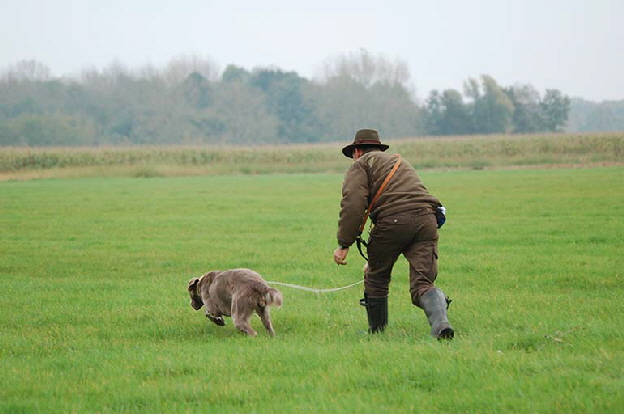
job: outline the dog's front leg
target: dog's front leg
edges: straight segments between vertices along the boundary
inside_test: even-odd
[[[216,307],[213,302],[208,300],[209,301],[205,301],[206,305],[206,317],[215,324],[219,326],[224,326],[226,325],[225,321]]]
[[[206,317],[215,324],[219,326],[225,326],[226,324],[224,319],[222,318],[224,317],[219,317],[206,313]]]
[[[275,336],[275,333],[271,322],[269,308],[267,307],[258,307],[257,312],[263,324],[270,336]]]

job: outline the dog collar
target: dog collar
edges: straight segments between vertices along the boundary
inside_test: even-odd
[[[202,275],[199,279],[199,280],[196,286],[196,295],[201,299],[200,285],[205,275]]]

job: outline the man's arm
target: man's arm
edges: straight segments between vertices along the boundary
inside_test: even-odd
[[[345,265],[347,264],[346,259],[349,249],[349,247],[338,247],[334,252],[334,261],[339,265]]]
[[[354,242],[359,233],[359,229],[368,205],[368,197],[369,193],[368,184],[368,176],[361,163],[356,161],[347,172],[343,183],[342,192],[341,210],[339,216],[337,237],[338,243],[343,249],[350,247]]]

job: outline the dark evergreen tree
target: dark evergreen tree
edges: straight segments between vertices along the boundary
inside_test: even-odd
[[[320,138],[318,128],[318,122],[309,102],[305,98],[302,91],[307,83],[306,79],[300,77],[294,72],[287,72],[270,70],[259,70],[253,73],[250,81],[251,85],[259,89],[266,95],[268,111],[276,117],[279,122],[278,133],[279,141],[296,143],[307,142],[317,142]]]

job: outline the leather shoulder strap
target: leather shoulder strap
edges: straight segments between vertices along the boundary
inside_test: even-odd
[[[397,161],[391,171],[389,172],[384,181],[370,203],[366,212],[363,218],[363,220],[359,230],[360,234],[363,232],[367,220],[372,210],[373,206],[380,196],[390,180],[393,176],[400,165],[402,160],[400,154],[395,154]]]

